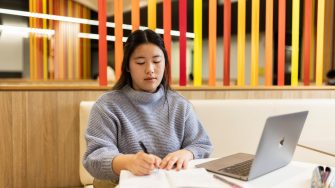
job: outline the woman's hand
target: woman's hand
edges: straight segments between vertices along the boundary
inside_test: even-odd
[[[183,169],[187,168],[188,162],[193,159],[193,153],[187,150],[183,149],[184,150],[179,150],[169,154],[161,161],[160,168],[163,169],[169,170],[174,168],[175,169],[178,171],[183,168]]]
[[[141,151],[140,151],[131,157],[127,164],[126,168],[135,175],[147,175],[151,173],[151,171],[152,171],[160,166],[161,160],[160,158],[156,156],[151,154],[147,154]]]

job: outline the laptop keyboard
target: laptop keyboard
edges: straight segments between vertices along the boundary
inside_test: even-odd
[[[253,160],[249,160],[227,167],[224,168],[219,170],[220,171],[241,176],[248,176],[250,171],[251,165]]]

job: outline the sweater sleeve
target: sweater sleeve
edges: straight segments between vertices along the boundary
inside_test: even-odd
[[[88,123],[88,127],[85,134],[87,145],[87,150],[83,158],[83,165],[92,176],[98,179],[118,181],[118,176],[113,172],[112,167],[112,162],[115,157],[120,154],[117,145],[117,120],[113,114],[109,113],[107,114],[106,110],[99,103],[95,103],[91,110]]]
[[[191,105],[189,105],[188,108],[188,112],[186,115],[185,127],[184,140],[182,146],[182,148],[188,150],[192,152],[195,160],[196,159],[207,158],[211,153],[213,148],[208,136],[197,117]]]

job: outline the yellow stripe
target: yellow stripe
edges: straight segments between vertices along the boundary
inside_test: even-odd
[[[155,31],[156,27],[156,0],[148,0],[148,28]]]
[[[195,0],[194,3],[194,31],[195,35],[194,42],[194,67],[193,73],[194,71],[194,86],[201,86],[202,84],[202,0]]]
[[[238,3],[238,52],[237,56],[238,66],[238,74],[237,85],[240,86],[244,86],[245,84],[244,78],[245,66],[245,34],[246,14],[246,1],[244,0],[239,0]]]
[[[291,69],[291,86],[297,86],[298,84],[298,71],[299,51],[299,11],[300,5],[299,0],[293,0],[292,3],[292,50]]]
[[[321,86],[323,82],[323,61],[324,59],[323,54],[324,48],[323,50],[324,38],[324,23],[325,5],[325,0],[318,0],[318,7],[317,26],[318,30],[317,31],[317,42],[316,61],[316,84],[317,86]]]
[[[315,29],[314,25],[315,21],[315,0],[312,0],[312,10],[311,27],[311,40],[310,57],[310,81],[313,81],[314,79],[314,74],[315,56]]]
[[[48,79],[48,60],[47,53],[48,55],[47,46],[47,37],[44,36],[43,39],[43,79],[46,80]],[[46,14],[47,14],[47,4],[46,0],[43,0],[42,3],[43,9],[43,13]],[[45,19],[43,19],[43,29],[47,29],[47,20]]]
[[[252,21],[251,46],[252,44],[251,53],[251,85],[253,86],[257,86],[258,84],[258,60],[259,54],[258,56],[259,50],[259,8],[260,4],[259,0],[252,0]]]

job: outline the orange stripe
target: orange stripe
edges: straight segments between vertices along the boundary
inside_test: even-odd
[[[139,0],[132,0],[131,3],[132,8],[131,13],[132,29],[132,31],[138,30],[140,25],[140,13]]]
[[[272,68],[273,70],[272,63],[273,63],[272,60],[273,56],[272,52],[273,48],[273,0],[267,0],[266,3],[266,20],[265,47],[265,85],[267,86],[271,86],[272,84]]]
[[[123,44],[122,40],[123,36],[123,31],[122,27],[123,21],[123,6],[122,1],[114,1],[114,11],[115,15],[114,20],[115,18],[115,52],[115,73],[116,79],[117,81],[120,77],[121,73],[121,69],[123,54]]]
[[[208,84],[211,86],[215,86],[216,82],[216,26],[217,6],[217,2],[215,1],[209,1],[209,79]]]
[[[53,80],[54,78],[54,65],[53,56],[52,56],[54,53],[54,47],[50,40],[49,42],[49,52],[50,52],[48,57],[49,63],[49,79]],[[49,14],[54,14],[53,9],[53,0],[49,0],[48,2],[49,6]],[[49,29],[53,29],[53,21],[51,20],[49,20]],[[52,37],[54,37],[53,35]],[[53,38],[52,40],[54,40]]]
[[[167,51],[169,63],[170,73],[169,77],[169,83],[171,83],[172,79],[172,70],[171,53],[171,34],[170,36],[171,28],[171,0],[164,0],[163,3],[163,19],[164,37],[164,41],[165,47]]]

